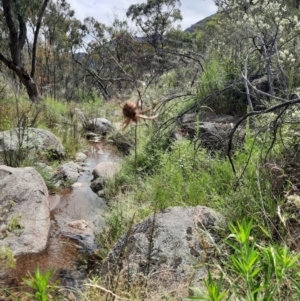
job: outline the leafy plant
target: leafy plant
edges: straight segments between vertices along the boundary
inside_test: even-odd
[[[221,274],[226,274],[226,282],[222,277],[218,280],[212,278],[210,272],[208,278],[205,282],[206,292],[192,288],[198,295],[187,299],[190,300],[205,300],[210,301],[223,300],[226,296],[228,300],[238,300],[257,301],[262,300],[266,301],[277,300],[296,300],[299,296],[299,286],[296,281],[299,281],[298,262],[300,254],[294,254],[290,252],[287,246],[280,247],[276,245],[264,246],[257,243],[255,238],[251,234],[253,227],[253,221],[247,222],[245,218],[241,222],[237,222],[236,226],[232,224],[229,227],[231,233],[225,242],[230,246],[232,253],[229,260]],[[227,288],[227,292],[223,291]]]
[[[37,267],[34,273],[34,275],[29,274],[29,278],[22,278],[22,279],[27,286],[33,289],[34,289],[34,293],[26,293],[27,296],[34,298],[34,300],[40,301],[44,301],[51,300],[49,297],[50,292],[52,292],[56,287],[56,283],[52,285],[50,285],[51,275],[52,277],[53,272],[48,270],[44,273],[41,272],[39,267]]]
[[[212,277],[211,273],[209,271],[208,275],[208,279],[203,281],[206,288],[207,292],[202,292],[199,288],[193,287],[191,289],[194,293],[198,293],[198,295],[196,296],[192,296],[185,299],[189,300],[193,300],[212,301],[219,301],[224,300],[226,296],[227,292],[221,292],[222,282],[223,281],[222,277],[217,281],[215,281]]]

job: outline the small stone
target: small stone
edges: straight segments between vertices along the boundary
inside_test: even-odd
[[[99,190],[103,189],[104,184],[104,180],[100,178],[98,178],[92,182],[90,186],[93,191],[93,192],[97,193]]]
[[[75,160],[79,162],[83,162],[86,161],[87,157],[84,153],[80,152],[78,152],[75,156]]]
[[[99,190],[97,193],[98,196],[100,197],[104,197],[105,195],[105,191],[103,190]]]
[[[73,183],[71,187],[74,188],[81,187],[82,185],[82,183],[78,182],[74,183]]]

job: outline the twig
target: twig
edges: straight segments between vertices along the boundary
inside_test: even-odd
[[[85,284],[86,286],[93,287],[97,288],[111,295],[116,298],[116,301],[121,300],[128,300],[130,299],[124,298],[122,298],[117,295],[110,290],[107,289],[101,286],[94,284]]]

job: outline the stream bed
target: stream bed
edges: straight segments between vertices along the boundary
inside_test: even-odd
[[[93,178],[92,172],[96,165],[102,162],[120,162],[121,159],[113,147],[100,142],[96,143],[89,142],[87,146],[88,150],[86,153],[87,159],[83,166],[85,170],[78,179],[76,187],[61,190],[54,195],[50,195],[49,201],[51,213],[51,225],[47,248],[43,252],[33,255],[25,255],[17,257],[16,268],[8,270],[0,264],[0,287],[15,287],[20,285],[21,277],[27,276],[29,271],[32,275],[38,265],[42,271],[51,270],[54,272],[54,277],[60,280],[61,284],[69,287],[73,287],[77,285],[79,281],[84,279],[87,274],[87,268],[86,260],[88,253],[97,248],[94,243],[93,230],[101,228],[104,224],[104,219],[103,214],[107,208],[105,200],[99,197],[91,190],[90,185]],[[75,240],[71,238],[66,234],[62,235],[63,230],[68,223],[82,220],[87,224],[90,231],[90,235],[88,235],[89,245],[87,250],[80,241],[80,238]]]

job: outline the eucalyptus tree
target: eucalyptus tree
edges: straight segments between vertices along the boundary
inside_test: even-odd
[[[1,0],[1,7],[4,18],[0,24],[0,61],[14,73],[25,87],[28,95],[32,102],[38,102],[39,98],[38,88],[34,79],[36,66],[36,53],[39,33],[45,11],[48,4],[49,0],[17,0],[13,1],[9,0]],[[29,19],[33,21],[33,40],[31,58],[27,61],[24,60],[24,47],[28,38],[28,34],[27,30]]]
[[[144,45],[148,44],[150,47],[145,47],[147,50],[146,58],[148,63],[148,75],[149,73],[148,83],[159,83],[159,79],[163,74],[176,68],[180,59],[177,54],[180,52],[180,44],[169,39],[177,30],[181,31],[178,23],[182,18],[180,10],[180,6],[181,4],[179,0],[148,0],[144,3],[133,4],[129,7],[126,14],[136,25],[138,38]]]
[[[174,24],[182,19],[181,13],[179,8],[180,4],[180,0],[147,0],[147,3],[135,4],[131,5],[128,9],[126,15],[132,19],[135,23],[143,37],[149,44],[153,46],[156,51],[164,48],[165,44],[165,36],[170,30],[174,28]]]
[[[74,72],[70,72],[72,68],[72,54],[71,49],[78,47],[83,43],[84,27],[82,23],[74,17],[74,10],[72,10],[70,5],[64,0],[56,0],[50,2],[44,16],[43,25],[41,29],[42,39],[39,45],[40,47],[40,78],[47,78],[48,90],[51,96],[55,98],[57,97],[59,92],[63,91],[66,86],[74,79]],[[61,94],[58,96],[62,97],[64,95]]]

